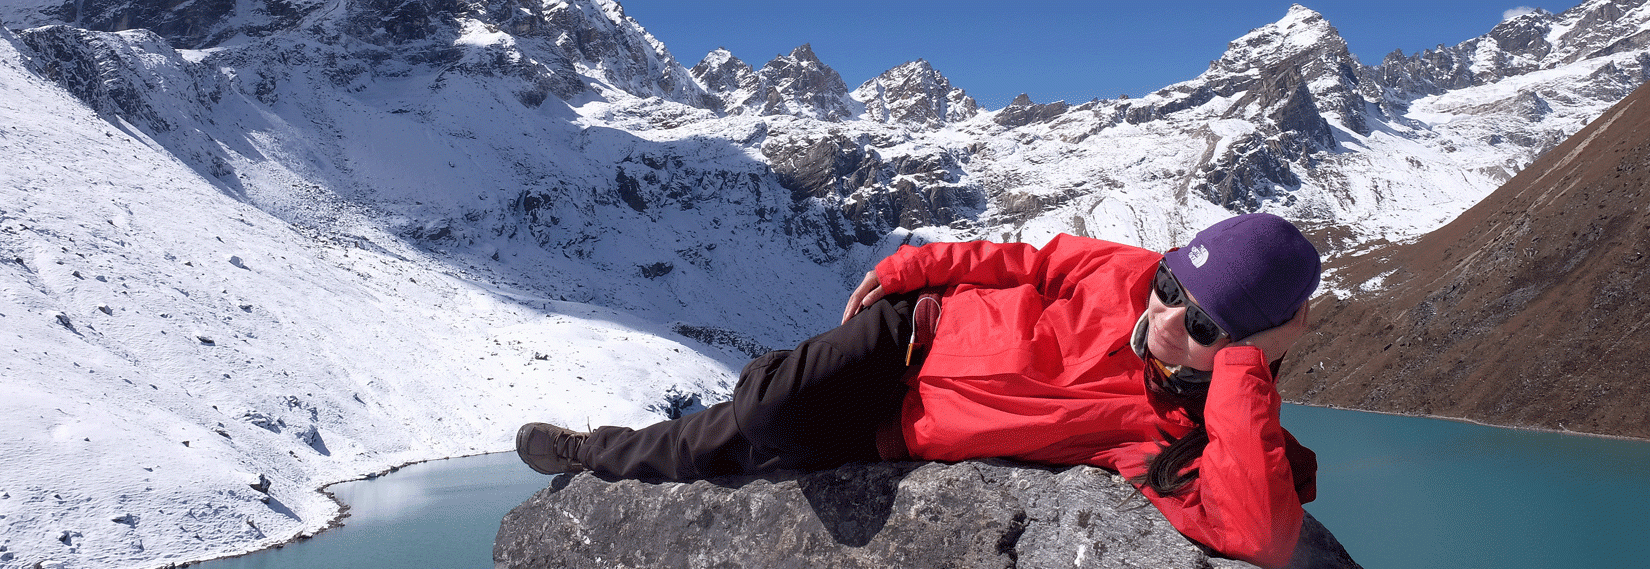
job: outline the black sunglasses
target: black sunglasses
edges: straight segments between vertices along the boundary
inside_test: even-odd
[[[1154,280],[1153,289],[1159,300],[1166,306],[1172,307],[1186,305],[1183,325],[1189,337],[1202,346],[1209,346],[1218,341],[1221,337],[1229,335],[1202,309],[1186,295],[1183,288],[1164,261],[1160,261]]]

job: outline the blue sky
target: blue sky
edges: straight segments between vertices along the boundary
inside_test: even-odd
[[[922,58],[988,108],[1001,108],[1022,91],[1039,103],[1141,95],[1197,76],[1225,51],[1227,43],[1255,28],[1280,20],[1292,4],[1291,0],[1240,0],[1175,2],[1044,1],[1038,2],[899,0],[619,0],[627,13],[663,42],[689,68],[711,50],[722,46],[755,68],[808,42],[822,61],[840,73],[850,89],[901,63]],[[1452,45],[1488,32],[1509,11],[1536,6],[1557,13],[1579,4],[1579,0],[1560,0],[1555,6],[1528,0],[1484,1],[1424,0],[1297,0],[1322,14],[1338,29],[1355,55],[1369,65],[1398,48],[1409,54],[1442,44]]]

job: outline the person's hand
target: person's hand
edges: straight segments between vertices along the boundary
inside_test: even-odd
[[[861,310],[884,297],[888,294],[881,286],[875,270],[867,272],[861,283],[852,293],[845,308],[841,324],[845,323]]]
[[[1309,302],[1303,304],[1291,320],[1279,326],[1253,334],[1240,341],[1232,342],[1232,346],[1255,346],[1261,348],[1267,361],[1271,362],[1283,356],[1288,350],[1309,328]]]

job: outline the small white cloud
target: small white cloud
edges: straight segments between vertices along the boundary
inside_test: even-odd
[[[1503,13],[1503,21],[1510,20],[1525,15],[1537,12],[1537,8],[1526,6],[1520,6],[1515,8],[1507,10]]]

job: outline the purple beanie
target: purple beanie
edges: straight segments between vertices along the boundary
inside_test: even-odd
[[[1317,250],[1290,221],[1272,214],[1254,213],[1228,218],[1198,233],[1187,246],[1165,254],[1167,266],[1198,303],[1234,341],[1288,322],[1319,286],[1321,265]]]

